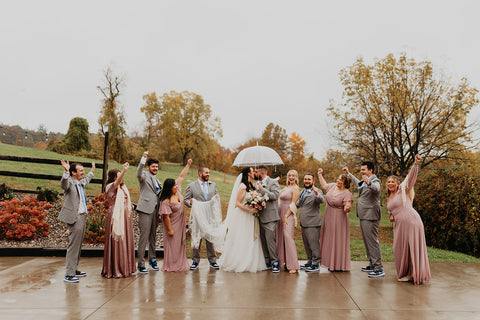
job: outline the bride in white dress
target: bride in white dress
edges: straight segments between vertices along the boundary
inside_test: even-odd
[[[266,269],[265,260],[262,249],[260,237],[255,233],[255,221],[257,218],[253,215],[257,210],[249,207],[245,204],[245,197],[248,191],[254,190],[252,182],[254,178],[254,172],[253,168],[248,167],[243,169],[241,173],[237,178],[231,195],[227,212],[227,216],[223,224],[226,233],[224,239],[223,248],[221,248],[222,255],[217,262],[223,271],[244,272],[256,272]]]

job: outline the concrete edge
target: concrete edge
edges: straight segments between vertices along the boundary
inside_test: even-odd
[[[52,257],[61,256],[65,257],[66,255],[67,248],[63,248],[33,247],[17,248],[19,247],[6,247],[4,248],[0,248],[0,256],[48,256]],[[81,255],[83,257],[103,257],[104,248],[82,248]],[[163,248],[155,250],[158,258],[163,258]],[[137,250],[135,250],[136,255],[137,257]]]

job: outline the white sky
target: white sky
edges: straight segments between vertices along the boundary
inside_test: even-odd
[[[301,1],[224,0],[208,1],[197,0],[129,1],[5,1],[0,6],[0,123],[35,129],[43,123],[49,131],[67,132],[69,120],[77,116],[87,118],[91,132],[96,132],[102,94],[95,88],[103,82],[103,71],[108,67],[127,78],[121,101],[125,108],[129,132],[141,129],[144,118],[140,111],[143,95],[155,91],[158,96],[171,90],[194,92],[201,95],[221,119],[224,136],[220,141],[222,145],[232,148],[254,136],[259,136],[270,121],[286,129],[287,133],[297,132],[306,140],[308,150],[320,158],[335,144],[329,136],[331,129],[325,110],[331,99],[340,101],[342,89],[338,74],[340,69],[350,65],[361,55],[371,64],[374,58],[383,58],[389,53],[405,52],[419,60],[427,59],[453,77],[454,82],[465,75],[473,86],[480,89],[480,47],[478,34],[480,30],[480,1],[454,1]],[[470,117],[479,121],[480,113],[478,105]]]

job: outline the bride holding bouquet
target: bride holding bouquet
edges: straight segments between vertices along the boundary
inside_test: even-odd
[[[220,250],[222,254],[218,261],[222,270],[236,272],[256,272],[266,269],[265,261],[259,235],[258,218],[258,211],[264,207],[268,199],[263,197],[256,192],[252,182],[254,179],[254,170],[250,167],[246,167],[242,171],[235,182],[230,199],[227,212],[227,216],[223,224],[226,233],[223,246]]]

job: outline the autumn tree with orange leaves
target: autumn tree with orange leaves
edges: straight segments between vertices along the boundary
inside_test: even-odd
[[[402,53],[399,57],[389,54],[386,58],[376,61],[373,65],[369,65],[361,58],[357,59],[353,65],[340,71],[340,76],[344,89],[344,102],[338,105],[332,104],[329,109],[330,114],[336,122],[338,138],[347,152],[356,156],[357,160],[366,159],[372,160],[377,164],[380,174],[390,174],[405,175],[413,164],[415,154],[420,154],[424,159],[423,166],[440,159],[456,156],[474,145],[471,136],[474,126],[467,124],[467,115],[478,102],[477,95],[478,90],[470,86],[467,79],[463,78],[456,84],[451,84],[441,72],[435,72],[431,62],[427,61],[418,62]]]

